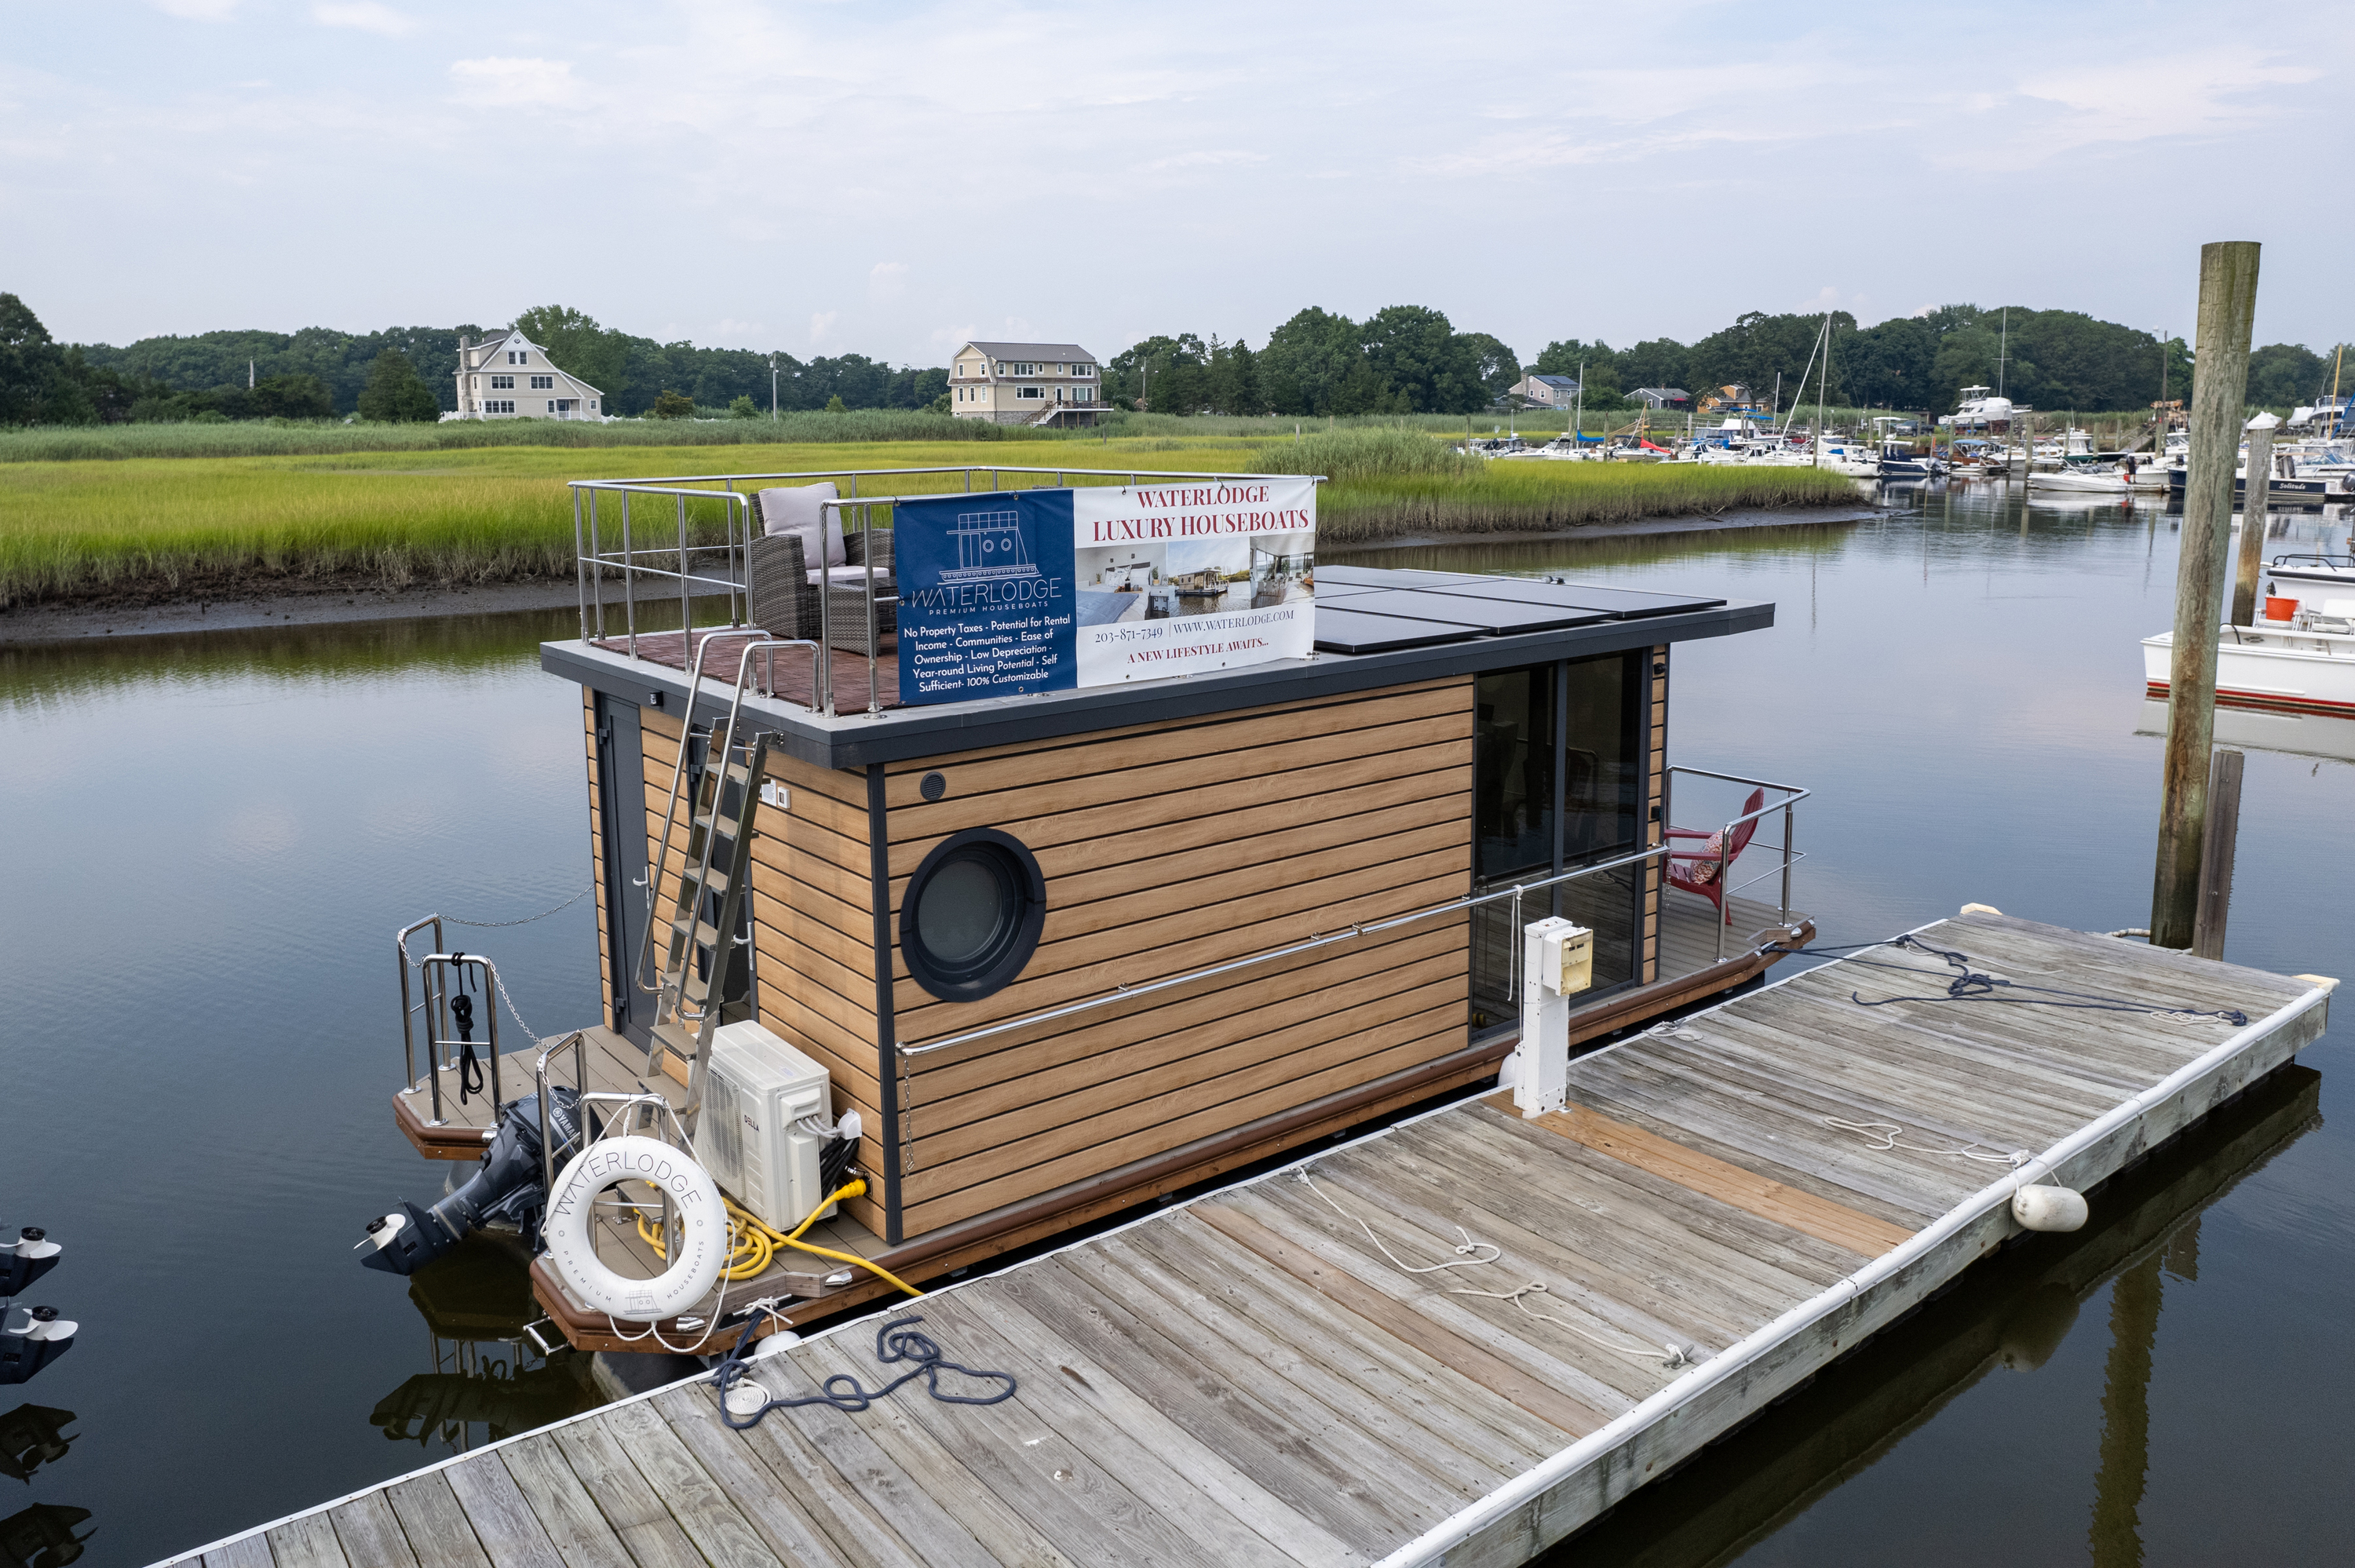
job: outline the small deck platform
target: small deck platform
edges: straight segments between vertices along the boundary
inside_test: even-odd
[[[741,1435],[722,1425],[709,1386],[692,1383],[595,1411],[202,1550],[205,1564],[667,1563],[1520,1563],[1561,1540],[1911,1309],[2014,1234],[2007,1150],[2031,1151],[2031,1175],[2087,1191],[2286,1061],[2323,1032],[2330,986],[1977,913],[1918,934],[1997,978],[2193,1012],[2093,1011],[1944,998],[1956,969],[1921,950],[1883,948],[1812,969],[1574,1061],[1566,1111],[1530,1121],[1492,1095],[1458,1105],[911,1304],[951,1359],[1018,1376],[1016,1397],[992,1408],[933,1403],[917,1383],[861,1413],[782,1409]],[[798,1396],[836,1372],[879,1383],[871,1316],[758,1363],[763,1383]],[[1459,1230],[1503,1253],[1493,1264],[1458,1256]],[[1669,1364],[1665,1345],[1692,1346],[1695,1364]],[[1892,1126],[1891,1141],[1834,1122]]]
[[[395,1123],[422,1156],[432,1160],[477,1161],[495,1129],[499,1097],[511,1101],[535,1092],[537,1047],[501,1056],[497,1097],[494,1097],[486,1065],[483,1090],[461,1101],[455,1068],[442,1068],[442,1118],[437,1125],[424,1081],[392,1097]],[[837,1310],[849,1302],[884,1292],[862,1278],[844,1303],[830,1298],[844,1287],[826,1285],[843,1266],[805,1253],[792,1253],[753,1279],[726,1283],[686,1314],[707,1320],[728,1305],[789,1293],[803,1298],[793,1314],[805,1318]],[[598,1093],[658,1092],[676,1108],[685,1104],[687,1088],[669,1070],[648,1070],[645,1052],[634,1042],[601,1025],[581,1029],[587,1087]],[[543,1260],[534,1260],[531,1278],[535,1294],[576,1347],[590,1350],[647,1349],[647,1324],[618,1325],[572,1298]],[[607,1214],[597,1232],[598,1251],[616,1266],[658,1273],[663,1264],[623,1214]],[[843,1213],[811,1228],[806,1239],[815,1245],[859,1256],[876,1256],[887,1249],[883,1239]],[[568,1086],[574,1080],[574,1054],[568,1043],[550,1062],[552,1083]],[[677,1319],[655,1326],[661,1338],[678,1343],[701,1340],[700,1328],[681,1329]]]
[[[637,657],[685,673],[689,667],[695,647],[708,644],[703,655],[703,678],[717,681],[723,692],[732,689],[744,647],[766,635],[756,629],[727,630],[697,629],[693,644],[679,631],[639,633],[635,640]],[[773,668],[773,683],[767,693],[805,707],[814,705],[815,684],[814,653],[806,649],[787,649],[771,655],[768,665],[756,659],[751,682],[757,686]],[[832,683],[837,713],[865,713],[870,703],[868,660],[862,653],[837,647],[832,653]],[[875,661],[874,696],[884,710],[900,707],[899,676],[895,647],[882,651]],[[591,644],[607,652],[629,654],[629,640],[610,636]]]

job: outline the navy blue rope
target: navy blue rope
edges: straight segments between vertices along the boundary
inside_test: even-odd
[[[770,1410],[826,1404],[846,1413],[858,1413],[917,1378],[925,1378],[931,1397],[942,1403],[990,1406],[1012,1397],[1019,1386],[1013,1373],[973,1369],[947,1360],[942,1347],[928,1335],[912,1330],[923,1318],[913,1316],[889,1321],[877,1330],[876,1358],[886,1366],[908,1361],[918,1364],[884,1385],[870,1391],[849,1373],[837,1373],[826,1379],[815,1395],[794,1398],[766,1394],[762,1407],[741,1418],[727,1407],[726,1393],[747,1371],[746,1354],[759,1319],[749,1322],[735,1347],[715,1368],[711,1380],[720,1391],[720,1414],[731,1429],[745,1430],[756,1425]],[[1002,1383],[1005,1387],[986,1398],[943,1392],[937,1382],[943,1371],[954,1372],[978,1381]]]
[[[1870,1001],[1852,990],[1851,1001],[1861,1007],[1879,1007],[1902,1001],[1939,1003],[1975,1001],[2189,1018],[2212,1018],[2243,1028],[2249,1023],[2247,1014],[2240,1009],[2206,1010],[2165,1006],[2055,988],[2024,985],[1973,970],[1966,953],[1935,948],[1909,934],[1881,941],[1830,948],[1794,948],[1772,943],[1767,949],[1796,955],[1834,957],[1881,947],[1909,948],[1940,959],[1961,972],[1948,983],[1945,994],[1896,996]],[[1920,971],[1910,967],[1852,958],[1845,961],[1919,975]],[[1998,994],[1998,991],[2040,993],[2034,996]]]

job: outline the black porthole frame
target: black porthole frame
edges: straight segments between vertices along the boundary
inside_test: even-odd
[[[980,1001],[1005,988],[1018,977],[1038,947],[1047,906],[1044,875],[1033,853],[1015,836],[996,829],[977,828],[954,833],[936,845],[916,868],[902,896],[899,916],[900,950],[912,978],[931,995],[949,1002]],[[922,892],[936,870],[952,859],[964,858],[977,846],[985,846],[1012,866],[1021,908],[1014,913],[1012,929],[978,969],[953,969],[935,959],[924,945],[917,927],[916,914]]]

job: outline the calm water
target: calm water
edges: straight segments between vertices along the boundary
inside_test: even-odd
[[[563,616],[127,643],[69,652],[0,654],[0,809],[10,874],[0,930],[12,1024],[0,1043],[8,1130],[0,1156],[0,1224],[45,1224],[69,1252],[37,1294],[85,1324],[75,1352],[0,1402],[73,1412],[71,1450],[21,1486],[0,1478],[0,1519],[36,1504],[90,1510],[87,1563],[137,1563],[444,1457],[460,1428],[421,1429],[432,1398],[478,1444],[504,1421],[533,1425],[590,1401],[577,1376],[500,1342],[525,1313],[513,1265],[491,1253],[423,1298],[353,1260],[359,1223],[399,1195],[430,1199],[441,1181],[386,1125],[398,1050],[391,931],[429,910],[488,921],[537,914],[589,885],[578,691],[537,671],[536,641],[566,632]],[[2088,1232],[2019,1249],[1726,1446],[1611,1517],[1576,1552],[1583,1563],[2292,1562],[2338,1558],[2355,1533],[2342,1417],[2355,1387],[2341,1328],[2355,1272],[2336,1045],[2328,1040],[2232,1115],[2104,1194]],[[2109,506],[2053,510],[1930,493],[1920,510],[1858,528],[1381,555],[1380,564],[1539,569],[1775,600],[1776,628],[1677,652],[1673,760],[1806,784],[1798,897],[1832,943],[1887,935],[1975,902],[2083,928],[2147,925],[2159,744],[2144,725],[2138,640],[2170,619],[2175,535],[2164,514]],[[2355,975],[2355,930],[2328,914],[2355,843],[2355,772],[2327,727],[2282,719],[2249,756],[2230,957],[2273,969]],[[532,926],[452,935],[495,955],[526,1018],[543,1033],[593,1013],[593,920],[587,900]],[[2289,536],[2344,546],[2344,524],[2292,522]]]

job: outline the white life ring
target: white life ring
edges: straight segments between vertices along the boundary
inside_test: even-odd
[[[550,1259],[564,1283],[586,1304],[618,1319],[655,1322],[672,1318],[701,1299],[718,1280],[728,1249],[726,1212],[718,1185],[696,1161],[666,1143],[645,1136],[623,1136],[594,1143],[570,1161],[560,1173],[548,1206],[543,1234]],[[634,1278],[618,1274],[595,1256],[591,1223],[592,1203],[599,1192],[622,1180],[645,1181],[660,1187],[669,1197],[672,1220],[667,1270],[653,1278]]]

